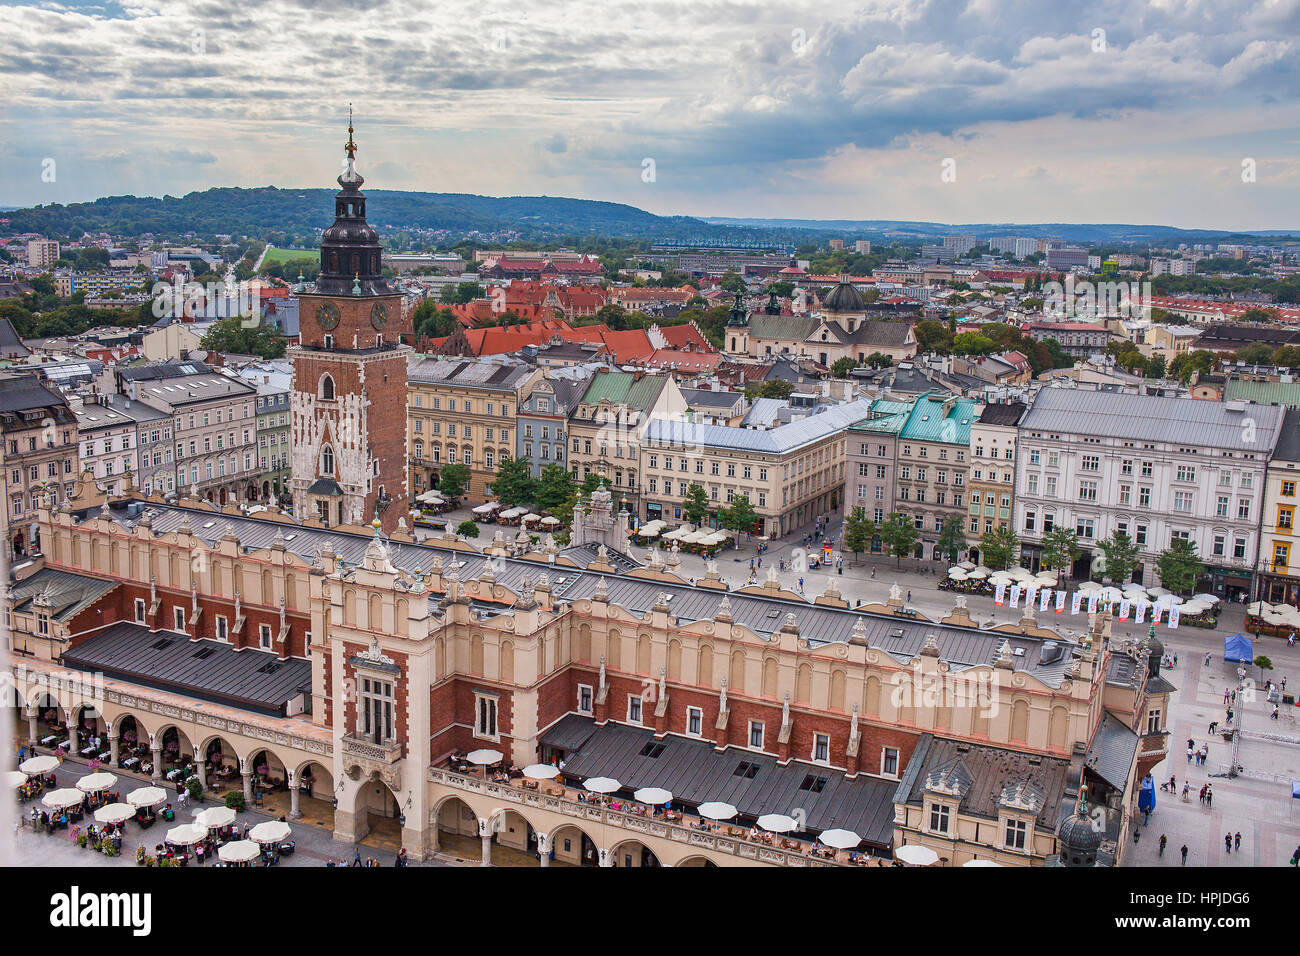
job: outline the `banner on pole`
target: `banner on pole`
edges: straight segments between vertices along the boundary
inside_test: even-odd
[[[1017,608],[1019,599],[1021,592],[1021,586],[1017,583],[1011,584],[1009,606],[1012,608]]]
[[[1004,602],[1005,589],[1006,585],[1004,583],[1000,583],[995,586],[995,605],[1002,606]]]

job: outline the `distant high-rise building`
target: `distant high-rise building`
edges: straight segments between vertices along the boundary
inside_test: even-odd
[[[962,255],[972,250],[976,244],[976,238],[971,235],[958,235],[956,236],[947,236],[944,240],[944,246],[953,250],[956,255]]]
[[[844,240],[840,239],[831,239],[829,242],[829,248],[833,250],[841,250],[844,248],[845,244]]]
[[[854,251],[859,254],[868,255],[871,253],[871,242],[867,240],[856,240],[854,246]]]
[[[1014,256],[1017,258],[1024,258],[1039,251],[1039,241],[1031,237],[1020,237],[1015,239],[1014,250]]]
[[[27,251],[29,267],[38,268],[50,267],[60,258],[60,245],[56,240],[39,239],[28,242]]]
[[[1049,269],[1067,269],[1088,264],[1088,254],[1086,249],[1081,247],[1074,247],[1062,246],[1049,249],[1046,254],[1046,264]]]

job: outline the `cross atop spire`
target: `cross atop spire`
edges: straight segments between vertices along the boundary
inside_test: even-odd
[[[347,143],[345,149],[350,159],[354,158],[355,152],[357,148],[354,141],[353,114],[352,104],[349,102],[349,124],[348,128],[349,138]]]

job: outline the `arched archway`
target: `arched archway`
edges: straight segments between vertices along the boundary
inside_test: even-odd
[[[563,824],[552,833],[549,842],[554,863],[565,865],[599,867],[599,849],[597,844],[588,834],[575,824]]]
[[[464,801],[456,796],[444,798],[434,809],[438,847],[440,851],[476,861],[481,855],[481,840],[479,835],[478,814]]]
[[[350,787],[343,780],[342,795],[336,814],[336,839],[345,839],[394,853],[402,846],[402,808],[395,794],[376,772]],[[338,833],[338,816],[346,810],[352,817],[352,834],[343,836]],[[360,775],[358,768],[353,767],[351,772]]]
[[[489,818],[490,850],[490,860],[493,865],[515,867],[540,865],[538,854],[538,834],[530,822],[520,813],[513,809],[500,809]]]
[[[683,859],[677,864],[677,867],[684,868],[697,867],[716,868],[717,864],[705,857],[696,855],[698,856],[690,856]]]
[[[154,773],[165,777],[170,771],[193,764],[193,745],[187,735],[176,725],[169,725],[162,728],[155,734],[153,742],[160,746],[161,754],[160,766],[153,769]]]
[[[291,808],[296,801],[297,813],[290,812],[290,818],[333,829],[335,813],[334,802],[339,789],[329,768],[318,761],[308,760],[293,768],[290,781],[293,788],[290,792]]]
[[[219,735],[212,735],[202,742],[198,749],[203,765],[204,779],[208,787],[217,793],[230,789],[239,789],[242,785],[239,755],[234,745]]]
[[[631,839],[622,841],[614,846],[610,852],[612,866],[629,868],[638,867],[658,867],[662,866],[657,856],[651,850],[638,840]]]

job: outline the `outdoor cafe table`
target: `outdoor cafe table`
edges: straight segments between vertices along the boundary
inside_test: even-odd
[[[53,734],[49,734],[41,738],[40,743],[44,746],[50,746],[57,740],[57,736]]]
[[[133,768],[140,764],[140,757],[129,757],[122,761],[122,766],[129,768]]]

